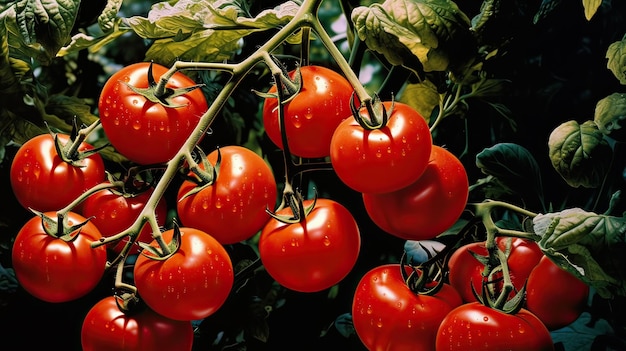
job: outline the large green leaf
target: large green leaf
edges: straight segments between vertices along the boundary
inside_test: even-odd
[[[626,246],[626,218],[598,214],[591,212],[587,212],[579,208],[574,208],[555,213],[539,214],[533,220],[535,233],[542,237],[539,244],[545,254],[561,267],[597,289],[600,295],[607,298],[615,295],[626,296],[626,275],[623,268],[626,263],[626,256],[622,253]]]
[[[626,140],[626,128],[622,125],[624,120],[626,117],[626,94],[620,93],[614,93],[598,101],[595,108],[594,121],[600,131],[605,134],[617,140],[622,141]]]
[[[170,65],[177,60],[213,62],[219,62],[230,58],[240,47],[242,38],[254,32],[276,28],[284,25],[290,21],[299,8],[295,2],[289,0],[273,9],[265,10],[253,17],[248,14],[245,8],[240,7],[237,2],[230,0],[182,0],[175,2],[163,2],[154,4],[147,17],[133,16],[124,21],[136,34],[146,39],[154,40],[146,55],[146,59],[155,61],[165,65]]]
[[[543,204],[543,190],[541,174],[539,166],[535,159],[529,150],[520,145],[512,143],[499,143],[491,147],[486,148],[476,155],[476,166],[485,174],[494,178],[491,179],[492,186],[497,186],[501,193],[516,194],[524,198],[530,196],[535,197],[526,201],[538,199],[539,203]]]
[[[622,85],[626,85],[626,37],[619,41],[615,42],[610,45],[607,50],[606,57],[608,59],[607,66],[619,81]]]
[[[549,156],[554,168],[571,187],[578,187],[595,188],[600,185],[607,172],[612,154],[612,150],[607,141],[603,138],[603,134],[593,121],[586,121],[580,125],[577,121],[572,120],[563,123],[553,130],[548,140]]]
[[[49,64],[63,45],[69,40],[79,8],[80,0],[53,0],[49,1],[31,0],[20,0],[0,6],[0,17],[5,21],[9,36],[8,40],[12,50],[12,57],[33,57],[40,63],[44,65]]]
[[[392,65],[408,65],[417,58],[423,67],[424,71],[446,71],[454,60],[465,55],[459,55],[458,49],[471,40],[470,29],[471,25],[470,20],[458,7],[454,2],[447,0],[387,0],[380,4],[376,3],[367,7],[361,6],[354,9],[351,15],[352,21],[355,25],[359,38],[364,41],[370,49],[383,54]]]

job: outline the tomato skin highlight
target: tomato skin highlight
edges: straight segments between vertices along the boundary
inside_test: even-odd
[[[359,337],[369,351],[432,351],[435,346],[435,341],[439,324],[450,311],[462,303],[460,296],[450,285],[444,284],[441,290],[433,296],[416,294],[408,288],[402,277],[400,264],[385,264],[372,269],[362,277],[355,290],[352,308],[353,325]]]
[[[438,330],[436,340],[436,351],[500,351],[504,350],[513,351],[553,351],[554,347],[549,331],[537,317],[527,310],[523,309],[516,314],[507,314],[476,302],[461,305],[450,312],[443,320]]]
[[[309,65],[300,67],[300,71],[302,75],[302,88],[295,97],[284,105],[285,121],[285,128],[290,152],[294,155],[306,158],[320,158],[327,157],[330,153],[330,144],[333,133],[342,120],[351,116],[350,100],[354,90],[345,77],[330,69],[321,66]],[[283,149],[280,124],[278,116],[278,98],[266,98],[263,107],[263,121],[267,135],[274,144]],[[268,93],[276,93],[276,84],[268,90]],[[295,70],[288,73],[292,79],[295,75]]]
[[[143,192],[132,196],[125,197],[123,194],[116,193],[107,189],[101,190],[91,195],[83,202],[81,212],[84,217],[91,218],[91,222],[97,226],[104,237],[112,236],[121,232],[131,226],[140,214],[153,191],[153,187]],[[167,205],[164,198],[161,198],[156,208],[155,212],[157,223],[161,226],[165,225],[167,213]],[[152,228],[146,223],[138,235],[136,242],[141,242],[148,243],[152,241]],[[118,254],[120,253],[130,238],[126,237],[118,242],[110,246],[111,250]],[[141,250],[140,245],[135,245],[129,250],[129,254],[138,254]]]
[[[173,102],[181,107],[167,107],[159,103],[152,102],[140,94],[133,92],[126,84],[139,88],[147,88],[149,62],[139,62],[125,67],[114,73],[107,81],[103,87],[98,103],[100,118],[105,133],[110,142],[117,151],[132,161],[139,164],[151,164],[168,162],[176,154],[198,124],[203,114],[207,111],[208,107],[205,97],[199,88],[174,98]],[[190,87],[196,84],[192,79],[180,72],[176,72],[168,81],[166,86],[173,89]],[[163,74],[167,72],[168,68],[154,63],[152,69],[154,78],[157,82]]]
[[[472,292],[472,284],[476,292],[481,293],[484,267],[470,252],[484,256],[488,254],[486,247],[484,242],[474,242],[462,246],[452,253],[448,262],[450,283],[460,294],[464,302],[475,302],[476,298]],[[544,256],[538,244],[534,241],[520,238],[512,238],[511,251],[507,260],[510,276],[515,289],[508,298],[514,297],[516,292],[523,288],[526,281],[533,270]],[[503,237],[496,237],[496,244],[501,250],[505,251],[507,238]]]
[[[416,111],[406,104],[394,102],[393,107],[391,102],[382,103],[389,114],[387,125],[375,130],[364,130],[353,117],[347,118],[338,126],[333,135],[330,148],[330,159],[336,174],[344,184],[356,191],[364,193],[388,193],[408,186],[416,181],[422,175],[428,163],[432,145],[432,137],[428,126],[424,118]],[[368,112],[363,109],[360,113],[368,119]]]
[[[56,151],[54,139],[50,134],[43,134],[31,138],[20,147],[13,159],[10,172],[11,185],[18,202],[26,209],[30,208],[40,212],[55,211],[62,209],[87,190],[96,185],[105,179],[105,167],[102,158],[99,154],[93,154],[83,160],[83,167],[77,167],[63,161]],[[94,148],[84,141],[77,150],[82,151],[91,150]],[[59,140],[63,143],[69,142],[69,135],[57,134]]]
[[[253,151],[240,146],[232,146],[220,147],[221,163],[217,178],[213,184],[192,195],[182,198],[197,185],[190,181],[184,181],[181,185],[178,192],[177,212],[183,225],[199,229],[209,234],[223,244],[231,244],[246,240],[261,230],[271,217],[267,214],[266,209],[273,209],[277,200],[277,189],[276,182],[271,169],[264,159]],[[218,151],[214,150],[207,157],[212,166],[216,164]]]
[[[144,256],[145,250],[138,257],[134,267],[135,284],[140,296],[147,305],[156,312],[171,319],[187,321],[204,319],[217,311],[225,302],[232,288],[234,281],[234,274],[231,260],[225,248],[215,239],[208,234],[193,228],[181,227],[181,240],[179,250],[165,260],[157,260]],[[170,242],[173,235],[174,229],[166,230],[162,235],[165,242]],[[155,239],[149,244],[154,247],[159,247]]]
[[[570,273],[558,266],[546,256],[544,256],[530,274],[527,283],[526,308],[539,317],[549,330],[555,330],[566,326],[574,322],[585,309],[589,294],[589,286]]]
[[[115,297],[108,296],[96,303],[88,312],[83,321],[81,332],[81,343],[83,351],[107,351],[111,350],[124,351],[145,351],[178,350],[182,351],[191,350],[194,337],[191,322],[172,320],[162,316],[147,308],[129,315],[123,312],[118,308]]]
[[[406,187],[392,192],[379,194],[365,193],[362,196],[365,208],[369,216],[376,225],[388,233],[406,240],[429,240],[439,235],[451,227],[460,217],[466,206],[469,193],[469,182],[464,166],[451,152],[437,145],[433,145],[429,161],[422,175],[415,181]]]
[[[106,248],[102,246],[91,248],[91,243],[98,241],[102,237],[96,226],[89,221],[82,227],[75,240],[68,242],[50,235],[44,231],[40,217],[36,216],[27,221],[18,233],[13,244],[12,253],[12,261],[16,276],[20,284],[28,293],[41,300],[53,303],[65,302],[77,299],[87,294],[97,286],[104,274],[107,257]],[[68,222],[74,225],[86,221],[84,217],[70,211],[67,215]],[[45,212],[46,216],[56,219],[56,212]]]
[[[351,213],[342,205],[330,199],[317,199],[315,207],[303,221],[295,224],[286,224],[272,218],[261,231],[258,247],[261,260],[268,274],[284,287],[298,292],[315,292],[329,288],[342,280],[353,268],[358,258],[361,241],[359,229]],[[288,207],[277,212],[284,215],[292,213]],[[304,207],[309,206],[313,200],[304,200]]]

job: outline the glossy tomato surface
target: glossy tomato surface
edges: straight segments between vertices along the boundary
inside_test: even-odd
[[[438,327],[446,315],[454,308],[462,304],[460,296],[450,285],[444,284],[441,290],[436,294],[432,296],[417,294],[410,290],[402,277],[400,264],[385,264],[372,269],[363,276],[357,286],[353,297],[352,314],[354,327],[359,337],[368,350],[375,351],[430,351],[434,350]]]
[[[153,191],[153,187],[136,194],[124,194],[115,190],[107,189],[98,191],[91,195],[83,202],[81,212],[86,217],[91,218],[91,222],[96,225],[104,237],[112,236],[121,232],[129,228],[140,215]],[[167,211],[167,205],[164,198],[161,198],[155,211],[157,222],[160,226],[164,226],[166,221]],[[146,223],[138,235],[137,242],[141,242],[148,243],[152,241],[152,228]],[[129,240],[129,236],[123,239],[111,246],[112,251],[119,254]],[[141,251],[140,245],[135,245],[129,250],[129,254],[135,254]]]
[[[94,224],[87,222],[80,230],[73,241],[68,241],[49,235],[44,229],[41,218],[37,215],[25,223],[16,236],[12,250],[12,258],[13,268],[20,284],[28,293],[41,300],[54,303],[71,301],[82,297],[94,289],[104,275],[107,256],[105,246],[92,248],[91,243],[99,240],[102,236]],[[87,221],[84,217],[70,211],[67,215],[68,225],[74,225]],[[56,219],[56,212],[45,212],[48,217]]]
[[[124,351],[151,351],[172,350],[183,351],[192,349],[193,339],[193,331],[191,323],[186,321],[175,321],[162,316],[147,308],[128,314],[121,311],[116,302],[116,297],[108,296],[96,303],[88,312],[83,321],[81,332],[82,351],[107,351],[111,350]]]
[[[234,282],[234,275],[232,263],[226,250],[218,241],[206,233],[193,228],[180,227],[181,234],[180,247],[176,252],[165,260],[155,259],[144,255],[145,249],[138,257],[134,267],[134,279],[139,295],[148,306],[156,312],[171,319],[187,321],[203,319],[213,314],[221,307],[228,297]],[[175,230],[171,229],[161,234],[166,242],[171,242]],[[154,247],[159,247],[155,239],[150,245]]]
[[[284,105],[285,119],[285,128],[290,152],[294,155],[306,158],[323,158],[330,154],[330,142],[335,128],[346,118],[351,116],[350,100],[353,92],[352,86],[342,75],[330,69],[320,66],[311,65],[299,67],[302,77],[302,87],[296,96]],[[280,122],[278,115],[278,100],[274,98],[266,98],[263,108],[263,121],[266,133],[272,142],[283,150]],[[276,86],[274,84],[267,93],[276,93]],[[296,71],[291,71],[289,75],[294,79]]]
[[[484,242],[473,242],[465,245],[457,249],[450,257],[448,263],[450,284],[458,291],[465,302],[472,302],[476,301],[475,297],[472,292],[472,284],[477,293],[481,294],[482,288],[484,265],[475,258],[472,253],[485,256],[487,252]],[[507,262],[511,279],[516,291],[521,290],[532,271],[537,265],[544,255],[535,241],[519,238],[511,238],[511,250]],[[497,237],[495,241],[501,250],[505,251],[507,238],[503,237]],[[489,280],[498,280],[502,277],[499,272]],[[501,282],[497,284],[491,284],[490,287],[496,289],[501,287]],[[510,297],[516,295],[514,290]]]
[[[105,180],[105,167],[102,158],[99,154],[94,154],[82,160],[80,165],[75,166],[66,162],[58,155],[52,135],[48,134],[43,134],[30,139],[21,146],[12,161],[10,173],[11,187],[19,203],[25,208],[30,208],[42,212],[59,210],[70,204],[76,198],[90,188]],[[58,138],[63,144],[69,142],[70,136],[63,134],[57,134]],[[89,144],[84,142],[79,146],[79,151],[90,150],[94,148]]]
[[[527,283],[526,308],[539,317],[549,330],[555,330],[566,326],[574,322],[584,310],[587,305],[589,293],[589,286],[567,271],[562,269],[546,256],[544,256],[530,274]]]
[[[513,351],[548,351],[555,350],[549,331],[535,315],[524,309],[516,314],[507,314],[483,305],[477,302],[463,304],[451,311],[443,320],[438,330],[436,341],[436,351],[500,351],[504,350]]]
[[[413,183],[422,175],[428,163],[432,145],[432,137],[425,119],[416,111],[406,104],[397,102],[393,103],[393,110],[391,101],[382,103],[389,114],[387,124],[379,129],[367,130],[360,126],[354,117],[345,119],[338,127],[332,137],[330,159],[337,176],[349,187],[359,192],[366,193],[386,193],[401,189]],[[367,111],[362,109],[360,113],[369,119]]]
[[[433,145],[429,161],[422,175],[415,181],[406,187],[392,192],[379,194],[363,193],[363,200],[367,213],[375,224],[388,233],[407,240],[425,240],[432,239],[450,228],[460,217],[466,207],[469,191],[469,182],[465,168],[455,155],[440,146]]]
[[[145,88],[149,87],[148,72],[151,63],[141,62],[126,66],[113,74],[104,85],[98,102],[98,107],[102,126],[108,139],[117,151],[132,161],[141,164],[150,164],[167,162],[177,153],[199,122],[201,117],[208,109],[205,97],[200,88],[173,98],[172,102],[177,107],[168,107],[158,102],[152,102],[142,95],[131,90],[128,85],[138,88]],[[174,89],[190,87],[197,83],[181,72],[176,72],[168,81],[166,87]],[[169,69],[158,64],[152,64],[152,70],[154,78],[157,82]]]
[[[342,280],[353,268],[359,255],[361,240],[359,229],[351,213],[342,205],[330,199],[317,199],[315,207],[303,221],[293,224],[283,223],[275,219],[271,219],[262,230],[258,246],[261,260],[268,274],[284,287],[301,292],[314,292],[329,288]],[[277,212],[280,215],[291,214],[291,210],[287,208]],[[304,200],[304,206],[310,206],[313,200]]]
[[[227,146],[219,149],[221,156],[221,163],[219,167],[217,179],[210,185],[190,196],[184,196],[194,189],[196,185],[193,181],[184,181],[178,191],[178,199],[177,206],[178,214],[183,225],[201,230],[209,234],[223,244],[232,244],[248,239],[257,233],[271,219],[265,209],[273,210],[277,200],[277,186],[272,170],[262,157],[251,150],[240,146]],[[219,150],[214,150],[207,156],[210,163],[215,166]]]

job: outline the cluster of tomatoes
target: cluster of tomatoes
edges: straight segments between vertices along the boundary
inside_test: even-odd
[[[418,293],[407,282],[407,274],[402,275],[402,269],[408,272],[415,268],[397,264],[386,264],[374,268],[363,276],[356,289],[353,301],[352,316],[356,332],[369,350],[393,349],[398,350],[554,350],[550,332],[573,323],[585,309],[589,293],[589,287],[570,273],[560,268],[544,255],[533,240],[501,237],[496,240],[498,249],[508,252],[507,260],[509,272],[514,288],[507,300],[512,301],[521,290],[524,299],[515,311],[504,311],[485,303],[486,296],[481,294],[483,288],[488,290],[488,295],[496,295],[502,291],[503,278],[502,271],[497,271],[488,277],[483,276],[485,265],[476,257],[486,257],[488,251],[484,242],[474,242],[463,245],[452,253],[448,262],[448,278],[432,293]]]
[[[173,344],[178,350],[191,349],[193,334],[190,321],[206,319],[224,305],[233,287],[235,272],[225,245],[248,240],[259,233],[258,250],[265,271],[282,286],[300,292],[317,292],[337,284],[355,267],[361,244],[360,230],[351,212],[335,200],[324,198],[304,199],[299,194],[285,190],[281,198],[273,171],[260,155],[239,145],[225,145],[207,154],[185,149],[191,137],[203,138],[195,129],[209,106],[192,79],[177,71],[162,88],[154,80],[169,71],[158,64],[138,63],[116,72],[104,86],[99,102],[100,124],[111,145],[131,162],[148,168],[166,164],[179,155],[185,177],[177,193],[176,209],[178,224],[162,233],[168,209],[162,197],[148,208],[156,188],[149,186],[133,189],[107,175],[102,157],[85,140],[85,135],[45,134],[29,140],[18,150],[11,167],[11,186],[20,204],[36,213],[16,235],[12,255],[14,270],[22,287],[38,299],[54,303],[70,301],[89,293],[103,278],[112,254],[124,259],[136,254],[131,282],[116,281],[115,288],[123,293],[103,299],[90,310],[83,323],[82,342],[84,350],[121,347],[121,342],[143,351]],[[371,220],[387,233],[408,240],[431,240],[448,229],[459,219],[467,203],[469,188],[467,175],[460,161],[444,148],[433,144],[428,124],[415,110],[401,103],[373,101],[370,105],[354,107],[352,85],[340,74],[319,66],[302,66],[289,74],[299,85],[297,94],[282,102],[270,95],[276,93],[275,85],[268,92],[263,109],[264,126],[269,139],[292,156],[313,159],[326,159],[344,185],[362,194],[363,203]],[[580,312],[580,302],[586,298],[587,288],[583,283],[577,294],[548,294],[546,280],[564,279],[570,287],[578,283],[543,257],[535,243],[514,241],[509,257],[510,270],[517,290],[528,280],[527,310],[507,315],[475,302],[475,292],[481,290],[483,264],[470,253],[485,254],[479,243],[458,249],[449,260],[449,281],[435,294],[416,294],[407,284],[402,265],[383,265],[367,273],[356,288],[352,313],[355,330],[368,349],[464,349],[469,346],[517,342],[522,349],[551,349],[548,330],[570,323]],[[135,292],[145,307],[135,310],[121,297]],[[497,333],[511,333],[507,340],[496,338]],[[563,313],[552,313],[554,306],[563,306]]]

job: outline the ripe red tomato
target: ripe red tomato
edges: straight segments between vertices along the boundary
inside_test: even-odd
[[[476,302],[461,305],[450,312],[443,320],[438,330],[436,341],[436,351],[452,350],[477,351],[500,351],[504,350],[513,351],[548,351],[555,350],[549,331],[535,315],[524,309],[515,314],[507,314]]]
[[[341,281],[352,269],[355,264],[359,254],[361,241],[359,229],[351,213],[342,205],[332,200],[326,199],[317,199],[315,207],[302,222],[291,224],[284,223],[272,218],[262,230],[258,246],[261,260],[268,274],[284,287],[301,292],[316,292],[330,287]],[[289,215],[292,211],[288,208],[278,211],[278,215]],[[304,206],[309,206],[313,200],[304,200]]]
[[[329,155],[330,142],[334,131],[341,121],[351,115],[350,100],[353,93],[353,88],[347,80],[340,74],[324,67],[311,65],[300,67],[302,78],[302,87],[298,94],[284,105],[285,121],[285,128],[290,152],[294,155],[306,158],[322,158]],[[263,107],[263,121],[266,132],[271,141],[280,148],[283,149],[280,125],[278,115],[278,100],[274,98],[266,98]],[[269,89],[268,93],[276,93],[276,85]],[[295,75],[295,70],[289,73],[292,79]]]
[[[213,184],[190,196],[182,198],[195,187],[195,183],[188,181],[183,182],[178,192],[177,210],[182,224],[188,227],[192,227],[208,233],[223,244],[232,244],[248,239],[261,230],[271,217],[267,214],[266,209],[273,209],[277,199],[277,189],[276,182],[271,169],[262,157],[250,150],[240,146],[228,146],[218,149],[221,156],[221,163],[216,180]],[[215,165],[217,160],[218,150],[207,155],[210,164]]]
[[[108,350],[129,351],[191,350],[194,337],[191,323],[186,321],[175,321],[162,316],[147,308],[128,314],[121,311],[117,305],[115,297],[109,296],[96,303],[89,311],[83,321],[81,332],[81,343],[83,351],[104,351]]]
[[[19,148],[11,164],[10,177],[12,189],[21,206],[43,212],[61,210],[88,189],[96,185],[105,179],[105,167],[100,154],[93,154],[83,160],[81,166],[75,166],[62,160],[57,153],[55,146],[54,138],[49,134],[42,134],[30,139]],[[92,150],[92,146],[87,143],[83,142],[77,150],[81,151]],[[63,143],[68,143],[70,136],[63,134],[57,134],[59,140]]]
[[[526,308],[538,317],[546,326],[550,330],[555,330],[566,326],[574,322],[584,310],[587,303],[589,292],[589,286],[570,273],[558,266],[545,255],[539,262],[529,275],[527,285]]]
[[[40,217],[36,216],[27,221],[17,234],[12,249],[12,263],[17,278],[22,287],[29,293],[40,300],[53,303],[70,301],[82,297],[94,289],[104,275],[107,256],[105,247],[91,248],[91,243],[101,239],[101,234],[95,225],[89,222],[84,225],[73,241],[68,241],[46,234]],[[84,217],[70,211],[66,217],[69,225],[74,225],[87,221]],[[56,212],[46,212],[45,215],[56,220]]]
[[[388,233],[407,240],[425,240],[432,239],[451,227],[460,217],[466,206],[469,192],[469,182],[464,166],[452,153],[441,147],[433,145],[429,161],[422,175],[416,181],[404,188],[392,192],[376,194],[368,193],[363,193],[363,199],[367,213],[375,224]]]
[[[365,274],[357,285],[353,299],[352,312],[353,324],[357,334],[368,350],[375,351],[392,350],[430,351],[434,349],[438,327],[446,315],[454,308],[462,304],[460,296],[450,285],[444,284],[441,290],[436,294],[432,296],[417,294],[410,290],[403,279],[400,264],[386,264],[374,268]]]
[[[152,102],[142,95],[131,90],[126,84],[139,88],[145,88],[149,87],[148,74],[150,63],[146,62],[140,62],[125,67],[114,73],[107,81],[103,87],[98,103],[100,117],[103,129],[108,139],[117,151],[132,161],[141,164],[163,163],[169,161],[179,150],[191,134],[208,108],[206,100],[201,90],[197,89],[173,98],[173,103],[180,107],[167,107],[160,103]],[[174,89],[193,86],[195,82],[181,72],[177,72],[168,80],[167,87]],[[157,64],[152,64],[152,71],[156,82],[169,69]]]
[[[425,119],[416,111],[406,104],[397,102],[393,103],[393,111],[391,102],[384,102],[383,105],[390,114],[386,126],[373,130],[367,130],[360,126],[355,118],[347,118],[335,129],[330,146],[330,159],[337,176],[349,187],[359,192],[366,193],[387,193],[406,187],[413,183],[422,175],[428,163],[432,145],[432,137]],[[361,110],[362,115],[368,117],[367,111]]]
[[[134,280],[141,299],[156,312],[171,319],[187,321],[204,319],[218,310],[226,300],[234,283],[234,275],[232,263],[226,250],[218,241],[206,233],[193,228],[180,227],[181,237],[180,248],[167,259],[161,260],[144,256],[145,250],[138,257],[134,267]],[[174,229],[169,229],[162,234],[164,241],[170,242],[174,233]],[[159,247],[157,241],[153,240],[150,245],[154,247]]]
[[[153,192],[153,188],[150,188],[138,194],[123,194],[114,190],[110,189],[101,190],[91,195],[83,202],[81,211],[84,217],[91,218],[91,222],[96,225],[104,237],[112,236],[125,230],[133,224],[145,206],[147,201]],[[162,198],[159,202],[155,211],[157,222],[160,226],[164,226],[166,221],[167,211],[166,201]],[[143,242],[147,243],[152,241],[152,228],[146,223],[138,235],[136,242]],[[119,254],[130,239],[126,237],[111,247],[112,251]],[[141,248],[138,244],[129,250],[129,254],[136,254],[140,252]]]
[[[480,294],[482,290],[483,274],[484,266],[470,253],[473,252],[480,255],[487,255],[487,250],[484,242],[473,242],[465,245],[459,248],[451,255],[448,263],[450,284],[459,292],[464,302],[475,302],[476,300],[472,292],[471,284],[473,284],[475,291]],[[511,250],[507,261],[512,282],[515,288],[519,291],[524,285],[531,272],[537,265],[544,255],[535,241],[518,238],[511,238]],[[495,239],[499,248],[504,251],[506,247],[506,241],[509,238],[499,237]],[[490,280],[499,278],[503,275],[498,274]],[[511,292],[511,297],[515,295],[515,292]],[[502,287],[500,282],[496,287]]]

